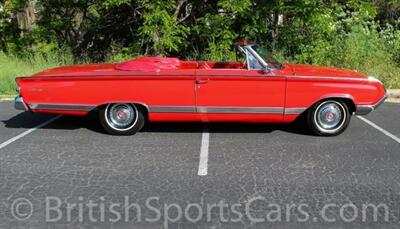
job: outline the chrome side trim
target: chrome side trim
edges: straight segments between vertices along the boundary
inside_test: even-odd
[[[93,105],[79,105],[61,104],[29,104],[29,107],[32,109],[45,110],[59,110],[78,111],[90,111],[97,107]]]
[[[286,108],[285,110],[285,114],[288,115],[296,115],[301,114],[308,109],[306,108]]]
[[[369,81],[369,79],[367,78],[361,78],[347,77],[343,77],[325,76],[303,76],[297,75],[295,76],[288,76],[289,80],[290,78],[297,79],[305,79],[316,80],[314,79],[323,80],[340,80],[357,81]]]
[[[375,104],[373,105],[360,105],[356,106],[356,110],[355,115],[366,115],[376,110],[379,106],[383,104],[388,97],[388,96],[386,93],[385,96]]]
[[[187,106],[150,106],[149,108],[149,112],[152,113],[196,113],[196,109],[195,107]]]
[[[264,75],[256,76],[249,74],[244,73],[242,74],[235,73],[237,74],[216,74],[215,72],[208,74],[203,73],[197,74],[168,74],[146,73],[122,73],[106,74],[84,75],[54,75],[38,76],[34,77],[35,80],[39,79],[43,79],[50,80],[64,78],[85,78],[89,79],[98,78],[102,78],[113,77],[113,80],[124,80],[128,77],[145,77],[149,76],[160,77],[192,77],[194,78],[182,78],[182,80],[194,80],[195,76],[201,76],[205,77],[209,76],[224,77],[261,77],[259,78],[265,77]],[[348,76],[346,77],[341,77],[317,75],[316,76],[286,75],[273,75],[274,78],[280,77],[281,78],[293,79],[326,80],[336,80],[359,81],[371,81],[371,78],[356,78]],[[20,77],[21,78],[34,78],[30,76]],[[161,78],[150,78],[153,80],[158,80]],[[239,70],[244,70],[242,69],[236,69]],[[213,70],[218,70],[217,68]]]
[[[304,112],[307,108],[293,108],[273,107],[218,107],[214,106],[210,107],[203,106],[199,107],[191,106],[149,106],[147,110],[151,113],[204,113],[227,114],[286,114],[291,115],[300,114]],[[55,110],[78,111],[91,111],[97,107],[94,105],[83,105],[61,104],[39,104],[33,103],[27,105],[34,110]],[[18,103],[18,107],[21,108],[24,104]],[[17,99],[16,101],[16,107],[17,105]],[[28,107],[25,108],[28,110]]]
[[[325,95],[321,97],[317,100],[314,103],[316,102],[324,99],[339,98],[349,99],[353,101],[355,100],[353,96],[349,94],[325,94]]]
[[[29,109],[26,105],[23,99],[23,97],[19,96],[18,95],[15,99],[14,108],[17,110],[28,111]]]
[[[200,113],[221,113],[246,114],[283,114],[284,112],[284,108],[280,107],[197,107],[197,112]]]
[[[150,106],[148,111],[155,113],[204,113],[237,114],[283,114],[294,115],[303,113],[307,108],[288,108],[284,109],[283,107],[215,107],[217,106],[209,107],[205,106],[197,107],[183,106]]]
[[[197,107],[185,106],[150,106],[148,111],[155,113],[221,113],[228,114],[226,113],[241,114],[284,114],[284,108],[278,107],[205,107],[207,106]]]

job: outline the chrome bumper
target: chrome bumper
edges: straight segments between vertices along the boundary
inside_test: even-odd
[[[21,96],[17,96],[15,99],[15,103],[14,105],[15,109],[24,111],[28,111],[29,110],[27,106],[24,102],[23,98]]]
[[[379,102],[374,105],[360,105],[356,107],[356,110],[355,115],[366,115],[372,112],[378,108],[379,106],[383,104],[388,97],[388,96],[386,93],[385,95]]]

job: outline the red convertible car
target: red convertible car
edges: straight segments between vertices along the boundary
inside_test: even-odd
[[[243,45],[238,47],[243,54],[244,62],[184,61],[176,58],[144,57],[117,64],[76,65],[51,69],[36,74],[30,77],[17,78],[19,96],[15,99],[15,107],[21,110],[70,115],[85,115],[92,111],[98,111],[101,124],[108,133],[118,135],[130,135],[139,131],[146,122],[248,122],[291,123],[300,116],[305,117],[309,127],[318,135],[331,136],[341,134],[347,127],[352,115],[365,115],[376,109],[386,98],[386,91],[380,80],[352,71],[333,68],[304,65],[280,64],[265,55],[254,45]]]

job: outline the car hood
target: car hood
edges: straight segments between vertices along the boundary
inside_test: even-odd
[[[345,69],[336,68],[330,67],[326,67],[310,65],[292,64],[290,64],[286,65],[291,68],[296,76],[302,76],[306,77],[308,76],[312,77],[316,76],[321,77],[337,77],[356,78],[368,78],[368,76],[359,72]]]

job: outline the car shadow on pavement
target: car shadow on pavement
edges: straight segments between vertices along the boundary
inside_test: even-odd
[[[42,129],[62,129],[66,130],[87,129],[91,130],[91,131],[104,133],[98,121],[97,122],[97,118],[94,114],[90,114],[84,117],[72,116],[63,116],[55,121],[41,128]],[[35,114],[28,112],[23,112],[7,120],[0,120],[4,124],[6,128],[15,129],[30,129],[35,127],[47,121],[56,116],[57,115],[43,114]]]
[[[213,133],[271,133],[276,131],[280,131],[303,135],[313,135],[304,126],[298,123],[289,124],[285,124],[249,123],[148,123],[141,132],[160,132],[187,133],[185,132],[194,133],[202,133],[206,129]]]
[[[19,128],[26,129],[34,128],[36,126],[56,116],[52,115],[42,114],[35,114],[28,112],[24,112],[18,114],[7,120],[0,120],[5,126],[6,128],[19,129]]]
[[[183,123],[169,122],[147,123],[141,132],[162,133],[202,133],[206,127],[212,133],[271,133],[275,131],[280,131],[302,135],[313,135],[305,126],[304,123],[300,121],[295,121],[297,122],[289,124],[245,123]],[[65,116],[42,128],[43,129],[61,129],[66,130],[87,129],[91,131],[103,134],[106,134],[98,120],[96,113],[92,113],[83,117],[69,116]],[[30,129],[54,117],[54,115],[38,114],[34,114],[27,112],[23,112],[7,120],[0,120],[4,123],[6,128],[17,129]]]

